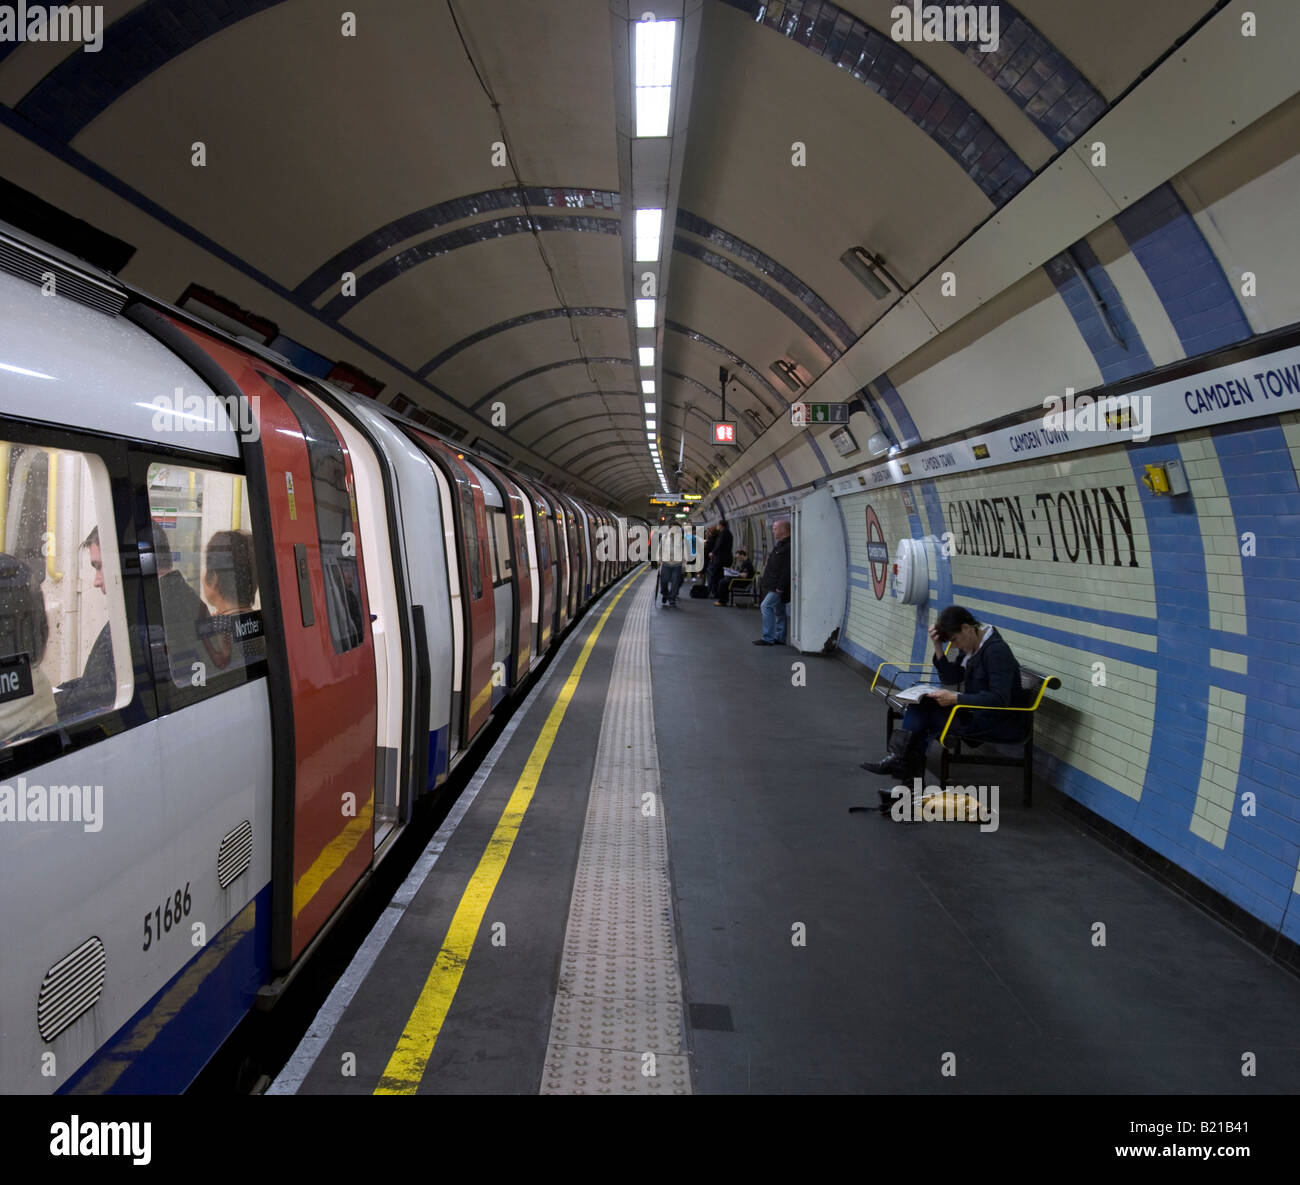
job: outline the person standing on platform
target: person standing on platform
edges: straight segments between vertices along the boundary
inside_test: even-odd
[[[763,636],[752,644],[767,646],[786,643],[786,606],[791,598],[790,538],[790,521],[782,518],[773,525],[773,533],[776,543],[765,564],[759,587],[764,596],[760,606],[762,615]]]
[[[705,536],[703,563],[703,568],[692,591],[692,596],[703,596],[712,586],[713,576],[714,554],[719,532],[717,525],[707,529]]]
[[[715,605],[722,605],[721,592],[725,578],[725,569],[729,567],[733,560],[733,536],[724,517],[720,522],[713,552],[713,565],[710,589]]]

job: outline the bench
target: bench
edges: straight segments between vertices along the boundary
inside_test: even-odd
[[[740,603],[739,598],[745,598],[751,606],[759,602],[758,590],[758,575],[729,577],[725,578],[725,585],[722,591],[724,603],[735,607]]]
[[[1022,707],[989,707],[957,704],[952,707],[939,738],[940,750],[940,785],[948,786],[950,767],[953,763],[1015,767],[1023,772],[1023,805],[1032,806],[1032,789],[1034,742],[1034,716],[1047,691],[1059,689],[1062,683],[1058,677],[1039,673],[1021,665],[1021,688],[1033,696],[1032,703]],[[977,755],[962,751],[963,738],[955,736],[948,741],[948,731],[958,712],[970,710],[1028,712],[1028,728],[1025,740],[1014,742],[980,741],[977,747],[1004,751]],[[898,680],[903,674],[924,672],[932,669],[930,664],[895,663],[886,661],[878,666],[870,690],[887,701],[887,744],[892,735],[895,721],[901,718],[908,705],[896,698]],[[893,678],[883,683],[882,674],[889,666],[895,669]]]

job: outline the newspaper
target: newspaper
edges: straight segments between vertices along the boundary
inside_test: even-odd
[[[943,690],[943,686],[939,684],[919,683],[907,688],[893,693],[893,698],[910,703],[916,703],[926,694]]]

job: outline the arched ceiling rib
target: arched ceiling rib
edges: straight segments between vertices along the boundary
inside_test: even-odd
[[[47,176],[11,178],[138,247],[124,276],[171,299],[194,281],[271,320],[308,349],[382,373],[390,391],[475,428],[486,442],[513,451],[550,448],[567,473],[573,446],[613,434],[589,469],[617,476],[620,448],[639,481],[656,479],[636,422],[642,397],[629,345],[620,166],[612,50],[626,35],[606,0],[539,6],[533,0],[361,6],[357,37],[340,36],[340,15],[293,0],[119,0],[101,53],[0,43],[1,133],[25,137],[58,160]],[[772,361],[788,357],[814,379],[901,298],[872,299],[838,260],[854,244],[882,254],[905,289],[1005,202],[1214,5],[1205,0],[1092,0],[1085,6],[1042,0],[995,1],[1001,44],[989,54],[972,43],[894,43],[888,1],[703,0],[693,99],[674,224],[663,233],[671,259],[656,415],[664,464],[670,471],[680,436],[694,464],[715,465],[707,424],[720,405],[716,368],[728,366],[727,410],[747,446],[798,398],[770,375]],[[206,140],[207,166],[195,169],[186,153],[195,138]],[[487,418],[495,401],[507,403],[506,425],[498,430]],[[488,149],[499,138],[509,145],[504,168]],[[357,276],[356,296],[341,295],[343,273]],[[793,143],[806,146],[806,164],[792,164]]]
[[[358,272],[380,255],[422,234],[453,222],[467,221],[482,214],[527,208],[601,209],[618,214],[620,195],[615,191],[560,187],[517,187],[511,186],[466,195],[417,210],[393,220],[359,238],[324,263],[296,287],[295,294],[314,302],[338,282],[344,272]]]

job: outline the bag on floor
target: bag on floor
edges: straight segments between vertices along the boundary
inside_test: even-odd
[[[690,590],[690,599],[706,599],[709,595],[709,590],[707,584],[693,584]]]

